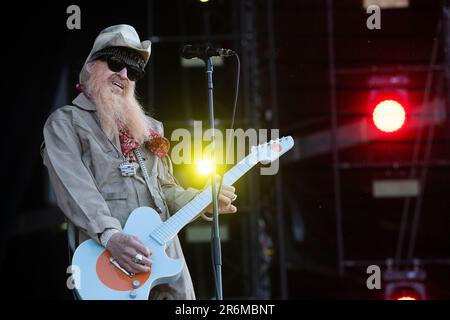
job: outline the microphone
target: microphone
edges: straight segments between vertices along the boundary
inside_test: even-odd
[[[233,50],[229,49],[218,48],[214,48],[207,46],[201,45],[203,46],[195,45],[184,45],[180,51],[181,58],[189,59],[196,58],[205,59],[214,56],[218,56],[227,57],[232,56],[236,54]]]

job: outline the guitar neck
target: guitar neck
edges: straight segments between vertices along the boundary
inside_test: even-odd
[[[166,243],[170,240],[186,225],[191,221],[212,202],[211,186],[203,190],[203,191],[166,221],[153,231],[151,236],[159,243],[162,245]],[[251,154],[238,163],[231,169],[224,174],[223,179],[223,185],[232,185],[241,177],[253,167],[258,162],[252,161]]]

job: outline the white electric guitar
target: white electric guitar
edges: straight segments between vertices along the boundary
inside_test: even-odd
[[[72,261],[72,266],[77,268],[77,294],[81,299],[96,300],[147,300],[151,289],[158,285],[175,281],[180,277],[184,264],[184,259],[175,260],[167,256],[165,252],[166,245],[187,224],[212,202],[211,187],[208,187],[177,212],[164,222],[156,211],[148,207],[140,207],[132,211],[123,230],[124,232],[138,237],[151,251],[152,268],[150,272],[135,275],[129,273],[119,265],[107,250],[92,239],[84,242],[76,249]],[[266,164],[275,160],[293,147],[294,143],[292,137],[288,136],[257,146],[252,147],[250,154],[223,175],[223,185],[232,185],[258,162]]]

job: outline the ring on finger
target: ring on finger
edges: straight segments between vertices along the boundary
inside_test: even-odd
[[[143,258],[142,254],[139,254],[139,253],[135,255],[132,259],[133,262],[139,264],[143,265],[144,264],[143,262]]]

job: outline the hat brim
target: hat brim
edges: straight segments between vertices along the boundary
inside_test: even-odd
[[[91,56],[96,52],[109,47],[126,47],[138,52],[144,59],[145,63],[147,63],[150,57],[151,53],[151,41],[147,40],[139,43],[131,40],[132,39],[126,39],[122,34],[118,33],[113,36],[112,38],[110,34],[101,35],[97,38],[96,43],[100,45],[94,47],[92,50],[88,60],[90,61]],[[101,39],[103,35],[105,39]]]

